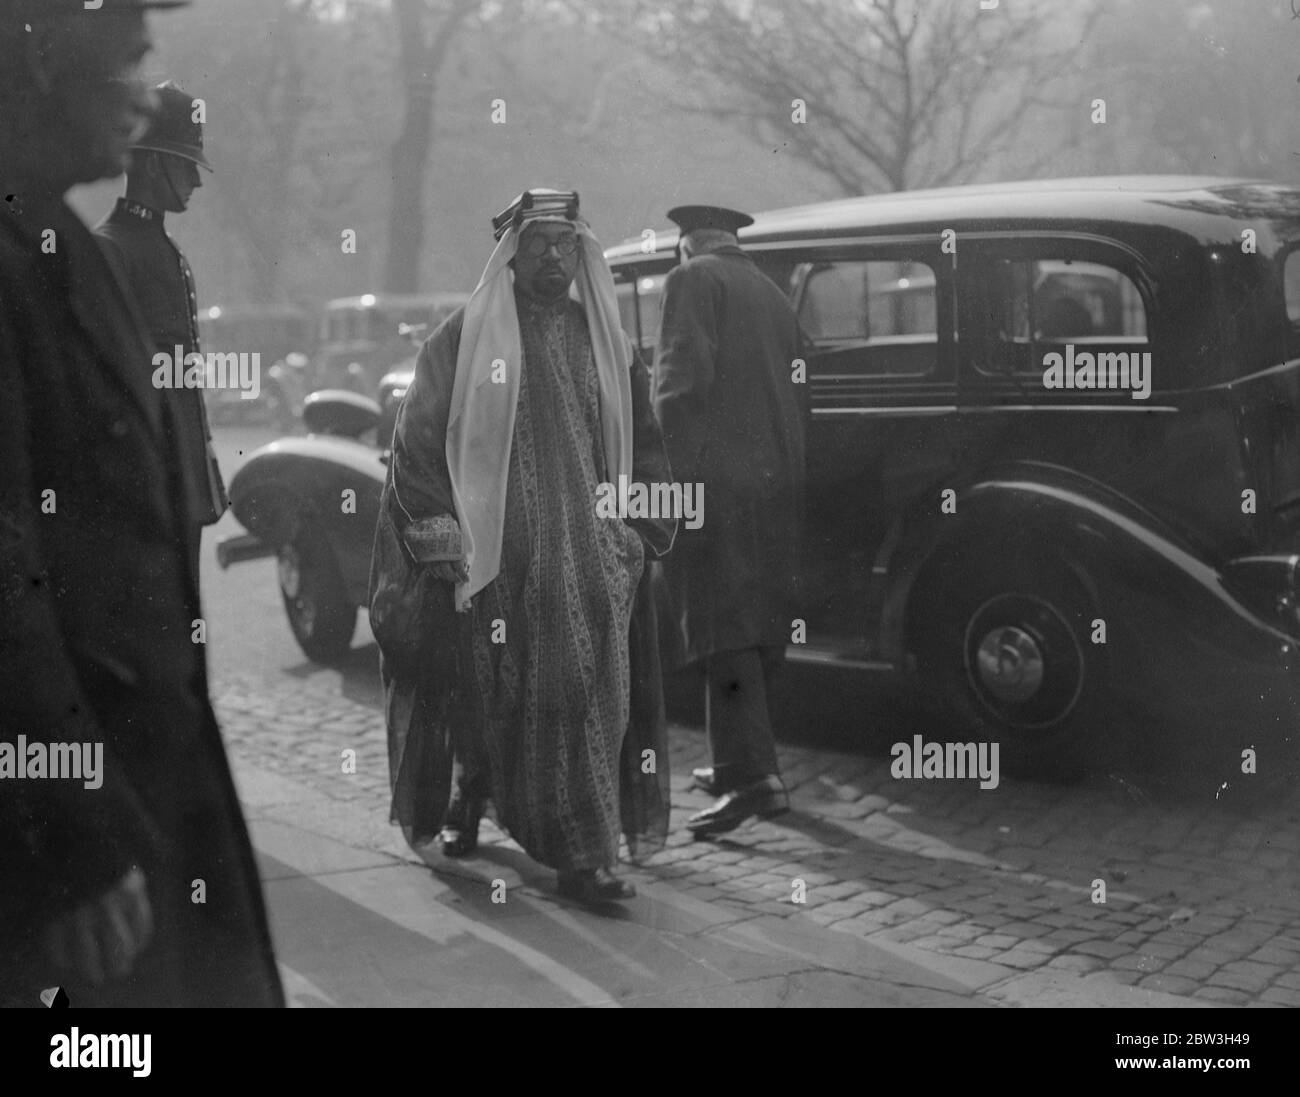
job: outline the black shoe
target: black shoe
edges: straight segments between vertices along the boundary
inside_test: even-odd
[[[473,854],[477,850],[478,830],[480,821],[485,808],[485,798],[467,795],[457,789],[449,806],[439,838],[444,856],[459,858]]]
[[[725,794],[711,807],[692,816],[686,824],[697,838],[731,831],[752,816],[764,819],[775,817],[789,810],[788,794],[779,777],[774,775],[765,777]]]
[[[557,874],[559,894],[585,903],[596,904],[632,899],[637,895],[635,887],[613,875],[607,868]]]

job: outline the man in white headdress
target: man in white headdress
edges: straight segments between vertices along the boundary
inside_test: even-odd
[[[371,615],[385,660],[395,816],[415,841],[430,834],[443,814],[451,736],[462,772],[445,818],[455,833],[443,849],[454,855],[472,851],[485,796],[492,796],[500,823],[532,858],[558,870],[560,892],[588,903],[630,898],[636,891],[613,874],[622,830],[634,845],[638,830],[666,829],[666,795],[654,820],[634,819],[622,799],[643,802],[624,749],[635,688],[628,633],[649,549],[661,555],[672,545],[675,519],[612,519],[597,505],[603,484],[664,482],[671,476],[650,401],[648,375],[620,327],[614,283],[598,242],[578,215],[576,193],[532,190],[493,220],[497,246],[470,301],[431,336],[418,357],[415,375],[398,415],[372,570]],[[661,754],[645,778],[662,790],[667,758]],[[404,626],[413,643],[393,638]]]

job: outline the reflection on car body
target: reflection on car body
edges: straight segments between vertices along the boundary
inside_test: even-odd
[[[834,669],[904,671],[987,740],[1000,741],[1004,767],[1065,775],[1090,765],[1157,762],[1223,781],[1241,777],[1245,750],[1275,777],[1291,766],[1300,686],[1300,271],[1300,191],[1271,184],[1205,179],[1138,177],[958,188],[833,202],[757,215],[740,243],[791,297],[809,342],[808,523],[804,564],[806,643],[790,645],[790,657]],[[364,599],[373,516],[384,471],[379,444],[312,436],[291,453],[279,442],[255,455],[230,486],[236,517],[287,559],[289,579],[300,580],[303,560],[329,574],[314,587],[349,605],[335,614],[334,655]],[[652,356],[663,280],[675,262],[676,233],[666,231],[647,255],[640,239],[609,249],[626,330]],[[1044,361],[1069,354],[1151,354],[1150,399],[1103,387],[1057,391],[1044,386]],[[339,492],[348,485],[370,493],[356,518],[339,515]],[[390,405],[406,383],[399,371],[385,378]]]

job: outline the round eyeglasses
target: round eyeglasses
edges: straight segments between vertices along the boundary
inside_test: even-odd
[[[572,256],[577,250],[577,239],[575,234],[566,234],[553,239],[537,234],[531,234],[527,240],[522,245],[522,249],[526,255],[535,258],[543,257],[553,245],[562,257]]]

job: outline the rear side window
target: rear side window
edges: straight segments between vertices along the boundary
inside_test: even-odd
[[[661,297],[666,274],[639,277],[637,288],[643,344],[648,349],[656,346],[659,332],[661,313]]]
[[[359,325],[365,322],[356,310],[341,308],[327,314],[322,333],[323,341],[337,343],[354,341],[361,337]]]
[[[644,351],[651,352],[657,343],[661,312],[661,296],[666,273],[650,275],[632,273],[617,283],[616,288],[621,325],[631,340]]]
[[[619,309],[620,325],[631,340],[635,343],[638,337],[636,306],[633,285],[629,282],[618,282],[616,286],[616,297]]]
[[[908,260],[854,260],[815,263],[805,271],[797,316],[805,335],[822,352],[867,350],[868,365],[872,372],[922,374],[934,369],[937,354],[936,281],[933,270],[926,264]]]
[[[366,341],[383,342],[395,335],[399,321],[396,316],[377,309],[370,309],[363,313],[365,320],[361,338]]]
[[[1132,280],[1122,271],[1104,264],[1062,259],[1000,259],[991,263],[992,283],[989,295],[994,362],[986,364],[996,371],[1010,367],[1017,372],[1041,372],[1043,355],[1067,346],[1123,350],[1148,346],[1147,318],[1141,295]]]

